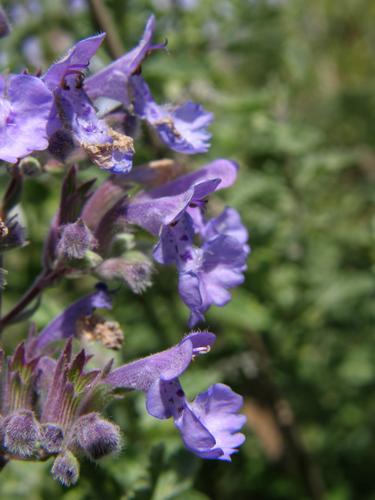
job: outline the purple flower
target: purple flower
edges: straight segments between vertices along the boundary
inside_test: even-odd
[[[217,160],[196,171],[182,176],[166,184],[139,195],[127,203],[125,210],[125,216],[128,222],[139,225],[160,238],[152,253],[156,261],[162,264],[176,264],[179,275],[179,292],[184,302],[191,310],[189,324],[190,328],[204,319],[204,314],[211,305],[224,306],[230,299],[229,289],[239,285],[243,282],[249,248],[247,244],[248,234],[236,210],[228,207],[217,217],[206,221],[204,210],[207,196],[212,192],[229,186],[235,181],[237,173],[237,165],[227,160]],[[196,235],[200,236],[203,244],[198,248],[194,243]]]
[[[13,163],[34,151],[43,150],[48,147],[47,124],[52,105],[52,94],[41,80],[33,76],[27,75],[10,75],[8,76],[0,76],[0,159]]]
[[[112,129],[107,125],[105,121],[98,118],[93,106],[82,87],[81,76],[67,76],[63,87],[58,88],[55,92],[56,107],[60,123],[58,130],[59,132],[61,126],[72,135],[74,142],[85,150],[88,155],[99,167],[110,171],[114,173],[125,173],[129,172],[132,166],[132,160],[134,152],[133,141],[131,138]]]
[[[163,226],[173,223],[186,211],[190,212],[194,207],[204,205],[205,198],[212,192],[228,187],[233,184],[236,178],[238,167],[236,163],[225,159],[218,159],[206,165],[195,171],[179,177],[172,181],[146,192],[142,192],[125,204],[125,216],[127,221],[144,228],[155,236],[159,234]]]
[[[207,130],[207,126],[213,121],[213,114],[208,112],[200,105],[189,101],[182,105],[175,107],[166,105],[160,106],[154,101],[149,88],[141,75],[133,75],[130,81],[134,96],[134,112],[141,118],[147,120],[148,123],[155,128],[163,142],[172,149],[178,152],[186,154],[192,154],[203,153],[209,150],[211,134]]]
[[[80,299],[71,305],[64,311],[47,325],[41,332],[38,337],[32,339],[29,346],[29,352],[38,353],[46,347],[50,343],[58,340],[67,339],[76,335],[77,329],[77,321],[83,317],[91,315],[96,308],[100,308],[111,309],[112,305],[110,296],[105,285],[98,285],[96,291]]]
[[[222,307],[231,299],[228,289],[238,286],[243,283],[244,279],[243,273],[246,269],[247,247],[232,237],[221,234],[205,242],[201,248],[193,248],[189,253],[189,258],[179,265],[179,292],[182,299],[191,311],[189,322],[190,327],[204,319],[204,314],[211,305]]]
[[[238,452],[237,448],[243,444],[245,437],[242,433],[238,432],[246,421],[246,417],[237,413],[243,405],[243,398],[231,390],[226,384],[213,384],[206,392],[200,393],[175,422],[176,427],[180,430],[185,446],[194,453],[204,459],[218,459],[231,462],[231,454]]]
[[[225,385],[216,384],[197,396],[193,403],[187,400],[178,377],[183,374],[193,359],[210,351],[216,336],[207,331],[190,333],[175,346],[166,350],[121,366],[112,371],[112,360],[101,370],[86,371],[87,363],[92,357],[82,350],[76,355],[72,356],[72,339],[75,335],[76,320],[92,313],[93,307],[110,307],[106,290],[101,290],[76,302],[46,327],[37,337],[32,330],[26,347],[21,343],[8,361],[8,369],[3,380],[2,409],[4,417],[0,423],[1,446],[16,457],[30,457],[45,459],[52,455],[59,454],[52,469],[53,476],[65,484],[71,484],[78,479],[78,463],[73,455],[79,452],[94,460],[119,450],[121,446],[121,435],[118,427],[100,416],[100,412],[109,401],[116,397],[116,387],[146,392],[146,407],[149,414],[159,419],[173,418],[187,448],[200,457],[230,461],[232,455],[244,441],[244,436],[239,432],[246,418],[238,413],[242,405],[242,398]],[[56,361],[44,353],[51,343],[60,339],[69,339]],[[5,362],[2,354],[1,365]]]
[[[178,152],[186,154],[193,154],[202,153],[208,151],[211,136],[207,131],[207,127],[212,121],[213,117],[212,113],[207,112],[198,104],[191,102],[175,107],[167,105],[162,106],[157,104],[152,97],[149,87],[139,72],[142,62],[151,52],[165,47],[166,44],[152,45],[152,39],[155,28],[155,19],[152,15],[147,22],[143,36],[138,46],[98,73],[88,78],[85,84],[85,89],[90,98],[94,100],[100,97],[107,97],[120,102],[132,112],[155,128],[162,141],[169,147]]]
[[[101,44],[105,36],[105,33],[87,38],[80,41],[71,48],[66,55],[57,62],[52,65],[42,77],[43,80],[51,91],[55,91],[63,82],[64,78],[69,75],[81,73],[87,69],[92,58]]]
[[[117,368],[108,375],[104,381],[113,386],[139,390],[146,392],[146,409],[152,416],[162,419],[173,417],[176,426],[180,432],[184,443],[189,450],[201,457],[230,461],[230,457],[244,441],[244,435],[238,432],[245,423],[245,417],[237,413],[242,405],[242,397],[234,393],[228,386],[221,384],[216,384],[210,387],[206,392],[199,394],[191,404],[187,400],[178,378],[185,370],[193,358],[201,354],[208,352],[215,339],[214,334],[207,332],[189,334],[176,346],[167,350]]]
[[[202,227],[202,236],[205,240],[209,240],[219,235],[226,235],[232,237],[240,243],[244,245],[247,243],[248,237],[248,232],[241,220],[240,214],[234,209],[230,207],[226,207],[221,214],[217,217],[211,219]],[[246,248],[249,253],[250,248],[246,245]]]
[[[166,45],[152,45],[152,39],[155,27],[155,19],[152,15],[147,22],[142,39],[136,47],[97,73],[87,79],[84,85],[86,91],[89,97],[94,100],[100,97],[107,97],[120,102],[127,107],[131,101],[128,88],[129,82],[129,78],[139,69],[141,64],[148,54],[160,48],[162,48]]]
[[[134,152],[133,143],[131,138],[110,128],[104,120],[98,118],[94,107],[83,87],[83,73],[87,68],[91,58],[95,53],[102,42],[105,34],[101,34],[80,41],[73,47],[64,58],[50,67],[43,77],[44,82],[54,93],[55,102],[48,125],[48,129],[51,145],[51,152],[57,151],[59,155],[64,157],[64,149],[70,152],[71,146],[67,138],[71,136],[73,142],[84,149],[90,158],[101,168],[106,169],[114,173],[126,173],[130,171]]]
[[[182,299],[191,311],[189,322],[190,328],[204,319],[204,314],[211,305],[222,307],[231,299],[228,289],[238,286],[244,282],[244,272],[246,268],[246,261],[251,248],[247,245],[248,233],[240,218],[239,214],[235,209],[227,207],[220,215],[205,222],[201,217],[196,231],[200,233],[203,243],[200,249],[190,244],[183,254],[179,253],[176,263],[179,270],[179,292]],[[159,262],[170,263],[164,261],[171,244],[164,239],[167,230],[163,230],[160,242],[155,248],[154,256]],[[180,245],[181,241],[179,223],[173,228],[168,232],[176,231]],[[193,226],[193,219],[191,218],[191,226]]]

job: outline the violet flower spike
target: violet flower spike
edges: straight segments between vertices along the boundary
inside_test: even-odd
[[[176,426],[180,431],[184,444],[190,451],[203,458],[231,461],[231,456],[244,441],[245,437],[239,431],[246,421],[245,417],[237,413],[242,405],[242,397],[236,394],[227,386],[223,384],[216,384],[200,395],[190,404],[187,400],[178,378],[186,369],[194,357],[208,352],[216,337],[210,332],[190,333],[176,346],[169,349],[115,369],[104,381],[112,386],[140,390],[146,392],[146,407],[149,414],[157,418],[164,419],[173,417]]]

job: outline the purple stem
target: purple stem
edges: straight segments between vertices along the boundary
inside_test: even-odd
[[[50,271],[48,272],[44,271],[39,275],[31,286],[19,301],[0,321],[0,335],[6,326],[7,326],[21,313],[22,313],[27,306],[40,294],[42,293],[44,289],[51,285],[55,280],[62,277],[65,273],[65,269],[59,269],[61,270]]]

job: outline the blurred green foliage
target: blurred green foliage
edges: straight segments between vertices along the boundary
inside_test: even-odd
[[[159,53],[148,59],[143,71],[160,101],[196,100],[215,113],[212,147],[207,155],[187,159],[195,166],[222,155],[237,160],[241,166],[239,183],[210,204],[213,212],[225,203],[237,207],[250,231],[252,251],[245,285],[233,293],[233,300],[226,308],[210,310],[207,324],[218,336],[217,347],[183,377],[190,396],[215,381],[226,382],[245,396],[249,424],[246,443],[231,464],[204,462],[184,451],[171,422],[157,422],[145,413],[143,395],[130,395],[107,410],[123,429],[125,445],[121,454],[99,465],[84,463],[79,484],[67,491],[55,483],[47,473],[51,464],[10,463],[1,474],[0,493],[2,500],[62,498],[72,500],[112,498],[128,500],[282,499],[325,498],[329,500],[375,499],[373,472],[375,464],[374,432],[375,428],[373,311],[374,283],[371,232],[374,228],[373,194],[372,185],[375,175],[375,2],[363,0],[231,0],[110,0],[106,3],[125,48],[135,46],[150,12],[157,15],[157,40],[168,39],[169,53]],[[12,36],[2,41],[1,66],[14,69],[45,67],[77,39],[99,30],[85,1],[8,1],[3,3],[14,23]],[[159,269],[153,288],[138,298],[125,289],[118,294],[113,315],[123,326],[127,339],[120,359],[128,360],[166,347],[177,341],[186,330],[187,311],[181,303],[169,269]],[[21,209],[28,228],[30,245],[7,256],[8,286],[5,295],[5,308],[10,307],[38,272],[40,251],[50,218],[56,209],[62,172],[28,180]],[[78,296],[91,288],[93,280],[70,281],[48,291],[35,318],[40,327]],[[144,128],[137,139],[137,162],[172,154],[159,145],[155,146]],[[9,349],[25,334],[23,326],[12,327],[3,339]],[[92,65],[97,68],[111,60],[105,45]],[[98,173],[93,167],[85,175]],[[0,180],[5,185],[4,172]]]

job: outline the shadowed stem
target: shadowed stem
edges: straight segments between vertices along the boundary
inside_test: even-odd
[[[313,500],[321,500],[325,497],[324,486],[321,472],[317,463],[315,463],[302,442],[291,406],[287,400],[281,393],[277,385],[274,381],[271,366],[271,358],[266,345],[260,336],[249,332],[249,343],[251,348],[257,355],[259,367],[259,373],[255,382],[259,392],[257,397],[255,392],[250,388],[249,393],[251,397],[261,402],[267,407],[271,409],[286,446],[286,457],[303,482],[307,497]]]
[[[61,270],[49,271],[44,271],[39,275],[31,286],[19,301],[0,321],[0,333],[11,323],[16,319],[18,315],[22,313],[32,301],[36,298],[48,287],[55,281],[63,276],[65,272],[65,269],[59,269]]]
[[[124,51],[123,45],[115,24],[113,20],[109,11],[102,0],[89,0],[89,3],[92,14],[98,26],[102,31],[106,32],[106,41],[108,48],[110,54],[113,59],[116,59],[123,55]]]
[[[0,320],[1,322],[2,311],[3,293],[3,289],[0,283]],[[3,255],[4,254],[0,253],[0,274],[3,267],[4,263]]]
[[[5,457],[0,455],[0,472],[2,471],[5,466],[8,462],[8,461]]]

